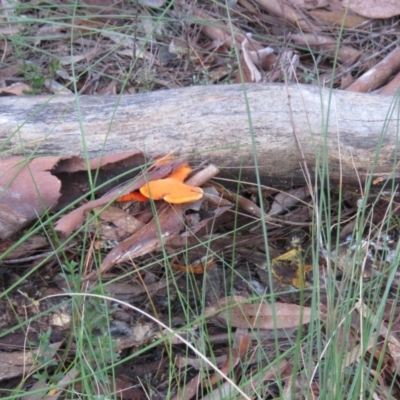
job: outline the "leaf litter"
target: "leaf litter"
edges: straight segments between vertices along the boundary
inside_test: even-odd
[[[398,230],[397,216],[400,211],[396,198],[381,197],[374,203],[368,237],[359,242],[349,236],[347,223],[337,233],[341,245],[323,243],[324,250],[316,261],[312,256],[312,249],[316,244],[310,232],[310,219],[313,215],[312,200],[309,190],[302,187],[286,190],[261,187],[264,213],[261,209],[257,192],[243,184],[235,190],[221,184],[216,166],[204,165],[192,169],[186,160],[168,156],[162,160],[149,160],[140,152],[133,152],[108,157],[104,162],[97,159],[89,161],[90,167],[98,169],[99,189],[93,191],[82,173],[87,163],[77,157],[33,159],[26,163],[13,159],[7,163],[5,172],[13,171],[13,181],[8,175],[6,190],[21,190],[30,220],[14,230],[7,240],[2,242],[2,252],[15,248],[4,257],[1,265],[3,286],[7,288],[28,270],[41,265],[32,276],[9,291],[16,311],[10,313],[8,302],[1,299],[0,306],[6,317],[0,329],[7,333],[0,341],[0,350],[11,351],[9,363],[0,368],[0,375],[5,379],[22,377],[23,369],[11,366],[21,356],[12,350],[34,344],[44,332],[50,332],[49,343],[67,341],[73,316],[68,294],[72,287],[85,293],[96,289],[101,281],[105,292],[118,301],[123,301],[165,321],[169,309],[174,314],[168,325],[173,329],[183,330],[186,338],[197,346],[203,346],[200,332],[207,327],[208,346],[205,355],[212,363],[215,357],[221,360],[216,368],[229,376],[240,367],[249,376],[262,366],[268,372],[270,360],[286,354],[280,361],[281,373],[291,371],[293,347],[291,343],[299,333],[305,334],[311,322],[328,332],[328,322],[335,324],[325,286],[327,278],[355,284],[361,279],[349,266],[362,265],[362,279],[375,290],[384,290],[382,282],[389,284],[394,294],[400,281],[388,268],[395,261]],[[234,387],[215,373],[206,379],[197,370],[181,342],[177,340],[173,353],[154,360],[154,349],[133,358],[128,357],[129,350],[144,348],[155,340],[167,343],[172,340],[170,334],[128,307],[110,308],[110,333],[119,359],[124,360],[121,368],[116,368],[118,381],[113,390],[121,393],[144,376],[145,367],[153,359],[152,382],[162,385],[171,361],[187,375],[187,384],[173,384],[185,399],[199,393],[205,399],[222,385],[227,393],[236,393]],[[37,218],[56,211],[65,182],[78,188],[68,200],[75,203],[75,208],[58,218],[55,225],[59,240],[68,242],[70,234],[88,235],[84,275],[74,284],[74,272],[60,269],[60,260],[54,251],[42,264],[35,257],[47,252],[50,242],[38,234],[25,243],[15,246],[19,235]],[[174,196],[182,195],[182,204],[171,204],[165,194],[154,196],[152,189],[143,200],[128,196],[163,180],[168,182],[175,181],[199,189],[195,198],[187,199],[186,194],[174,189]],[[388,339],[387,362],[392,374],[398,358],[397,336],[387,328],[388,322],[375,333]],[[51,202],[37,206],[38,190],[30,190],[28,185],[20,185],[27,176],[35,189],[41,188],[42,176],[56,182]],[[347,366],[360,362],[358,336],[344,339],[345,331],[339,326],[338,334],[350,345]],[[358,203],[357,196],[348,193],[343,200],[349,209],[345,217],[354,219],[359,209],[350,205]],[[65,249],[66,263],[79,259],[80,253],[77,246]],[[25,333],[12,329],[18,319],[31,321]],[[314,288],[319,287],[321,304],[313,310],[311,301]],[[21,208],[18,201],[11,203],[6,196],[11,213]],[[268,227],[268,244],[263,235],[263,218]],[[260,351],[268,354],[262,362],[254,354]],[[392,207],[391,220],[385,221],[388,207]],[[101,334],[104,325],[93,330],[95,336]],[[188,319],[184,312],[188,306],[193,315]],[[40,363],[32,366],[37,372],[43,368]],[[313,394],[318,395],[318,385],[312,385]],[[361,322],[353,312],[354,325]],[[287,388],[296,386],[296,381],[289,381]],[[276,338],[280,342],[279,352],[274,345]],[[60,296],[43,300],[49,294]],[[341,204],[333,204],[332,212]],[[43,273],[47,275],[45,284],[42,279]],[[140,389],[134,396],[142,396]],[[235,339],[230,342],[230,331]],[[23,166],[15,171],[15,165]]]
[[[138,192],[147,182],[166,179],[187,160],[171,160],[169,165],[159,166],[140,152],[131,152],[101,165],[97,159],[90,162],[96,190],[92,190],[85,160],[76,158],[15,160],[2,173],[1,254],[0,283],[11,299],[11,305],[1,298],[0,350],[8,356],[0,372],[11,386],[18,386],[27,370],[39,373],[23,382],[32,392],[40,386],[49,398],[58,398],[40,372],[53,373],[44,365],[38,337],[46,333],[51,346],[62,343],[64,355],[73,356],[71,322],[74,316],[67,291],[97,291],[101,282],[106,293],[155,316],[182,334],[235,382],[220,379],[218,375],[204,376],[205,365],[193,365],[196,354],[127,306],[110,305],[91,315],[93,323],[88,331],[100,339],[108,329],[122,364],[113,371],[114,383],[110,390],[122,398],[142,399],[175,392],[175,399],[237,397],[236,382],[252,399],[294,395],[298,398],[317,397],[323,389],[320,379],[327,356],[312,350],[316,364],[295,366],[293,361],[306,351],[305,345],[293,346],[296,337],[307,337],[310,322],[323,332],[328,351],[331,336],[338,335],[338,352],[343,345],[348,353],[342,369],[346,372],[357,365],[373,366],[377,382],[370,396],[399,398],[397,320],[393,323],[393,315],[397,315],[399,210],[398,195],[377,194],[365,199],[369,220],[360,225],[359,193],[348,193],[342,198],[333,194],[329,212],[335,225],[329,227],[317,238],[313,237],[316,194],[301,187],[255,189],[242,181],[224,189],[222,178],[192,182],[203,170],[183,182],[202,188],[202,198],[187,204],[168,204],[159,199],[125,202],[115,200]],[[76,94],[133,94],[143,91],[203,84],[242,82],[277,82],[324,83],[340,89],[388,94],[396,93],[400,83],[398,63],[398,6],[397,2],[355,1],[309,2],[241,1],[226,4],[176,2],[164,11],[167,19],[158,25],[160,2],[125,3],[106,0],[86,1],[79,9],[66,2],[44,9],[29,7],[17,11],[8,6],[1,9],[2,59],[0,82],[2,95],[59,93]],[[56,229],[41,228],[24,243],[17,241],[38,219],[42,221],[75,201],[74,210],[55,217]],[[350,310],[352,330],[344,329],[337,313],[352,301],[345,296],[358,284],[361,300]],[[60,366],[65,376],[57,382],[78,392],[84,391],[81,385],[68,382],[80,376],[68,363]],[[368,293],[387,293],[384,321],[375,321],[373,316],[378,307]],[[365,322],[375,327],[366,347],[362,342]],[[14,54],[21,45],[21,37],[29,44],[22,60]],[[68,241],[74,234],[80,242],[55,249],[54,242]],[[328,282],[334,282],[336,302],[326,296]],[[29,348],[41,359],[23,359]],[[78,272],[65,266],[84,263],[85,268]],[[318,292],[319,303],[312,309],[313,290]],[[37,301],[50,294],[65,295],[58,298]],[[109,312],[110,318],[97,323],[100,314]],[[29,16],[30,28],[25,31],[23,19]],[[164,352],[166,342],[174,345],[170,353]],[[52,23],[61,12],[64,23]],[[283,378],[281,391],[276,385],[277,377]],[[146,349],[156,339],[164,343]],[[377,177],[378,191],[386,184]],[[47,361],[56,360],[53,352],[49,351]],[[26,321],[23,329],[13,329],[22,321]],[[296,368],[301,368],[308,379],[304,380]],[[88,300],[85,310],[96,309]],[[266,222],[268,243],[262,233]],[[144,353],[130,357],[136,350]],[[360,353],[366,350],[368,360]]]
[[[293,82],[317,84],[324,82],[342,90],[365,91],[377,90],[384,94],[395,94],[398,87],[399,73],[397,57],[399,4],[395,1],[385,2],[357,0],[323,2],[264,0],[230,2],[228,6],[201,1],[195,4],[177,0],[168,8],[163,1],[117,2],[106,1],[82,1],[77,9],[69,2],[56,2],[58,7],[42,9],[40,5],[19,9],[10,5],[1,8],[0,19],[3,23],[0,31],[4,38],[0,48],[4,55],[0,69],[0,90],[3,95],[21,95],[27,91],[32,94],[58,93],[73,94],[133,94],[137,92],[202,84],[241,82]],[[12,40],[19,35],[25,45],[23,61],[15,54],[22,42]],[[28,30],[24,23],[27,18],[31,22]]]

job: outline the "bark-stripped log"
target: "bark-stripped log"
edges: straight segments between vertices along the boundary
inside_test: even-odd
[[[329,90],[307,85],[250,84],[245,87],[238,85],[205,86],[121,96],[84,96],[80,97],[54,96],[1,97],[0,102],[0,137],[3,157],[13,154],[59,155],[83,154],[86,148],[89,156],[99,156],[103,150],[108,154],[138,148],[150,155],[171,153],[191,155],[195,160],[206,159],[237,175],[237,170],[241,168],[246,177],[254,181],[255,149],[260,172],[264,179],[270,177],[280,180],[300,182],[303,178],[302,155],[313,177],[316,166],[322,162],[324,151],[328,156],[330,177],[337,182],[341,177],[348,183],[357,184],[359,175],[362,181],[371,171],[377,174],[393,174],[398,160],[399,106],[391,97]]]

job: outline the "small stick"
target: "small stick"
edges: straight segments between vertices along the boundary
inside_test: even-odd
[[[186,179],[185,184],[193,186],[200,186],[207,182],[219,173],[220,171],[218,167],[212,164],[210,164],[205,168],[197,173],[193,176],[187,180]]]

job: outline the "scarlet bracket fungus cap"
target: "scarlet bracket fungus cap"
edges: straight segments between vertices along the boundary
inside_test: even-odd
[[[189,168],[188,163],[184,164],[178,168],[167,177],[170,178],[175,179],[181,182],[185,182],[184,181],[193,170],[190,166]]]
[[[183,182],[193,170],[192,170],[186,162],[178,168],[166,178],[152,181],[143,186],[137,191],[128,194],[121,197],[117,200],[121,202],[134,200],[139,201],[147,201],[148,199],[159,200],[163,199],[165,201],[172,204],[182,204],[192,202],[201,199],[203,195],[203,191],[201,188],[187,185]],[[169,160],[162,159],[157,161],[157,163],[162,163]]]
[[[129,193],[118,198],[117,201],[118,202],[137,201],[141,202],[148,201],[148,198],[144,196],[138,191],[134,191],[134,192]]]
[[[182,204],[199,200],[203,195],[203,191],[201,188],[188,185],[185,184],[176,179],[171,178],[167,178],[149,182],[140,188],[140,193],[147,198],[151,198],[154,200],[160,200],[162,199],[171,204]]]

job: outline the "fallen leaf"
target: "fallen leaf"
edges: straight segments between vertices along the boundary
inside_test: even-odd
[[[104,393],[100,393],[105,397],[108,397],[109,394],[118,396],[115,396],[124,400],[147,400],[148,396],[138,387],[132,387],[132,383],[124,377],[123,378],[110,376],[112,377],[109,378],[112,383],[111,389],[112,387],[112,392],[108,394],[108,391],[104,391]]]
[[[259,5],[269,12],[277,16],[290,23],[294,26],[298,28],[301,32],[312,32],[320,30],[316,26],[312,24],[310,19],[305,19],[304,14],[298,11],[287,2],[279,0],[255,0]]]
[[[52,175],[50,171],[59,161],[60,157],[42,157],[28,161],[21,157],[15,157],[0,161],[0,238],[3,239],[7,238],[21,229],[46,211],[50,210],[56,205],[60,195],[61,183],[58,178]]]
[[[263,302],[249,303],[246,298],[239,296],[227,297],[220,301],[218,305],[207,307],[204,311],[204,315],[209,317],[211,322],[224,327],[233,327],[247,329],[265,329],[269,330],[280,329],[286,329],[298,327],[302,324],[306,324],[310,322],[311,318],[311,308],[307,307],[302,307],[294,304],[278,303],[268,304]]]
[[[198,392],[199,386],[201,382],[201,375],[197,374],[185,384],[183,388],[178,391],[172,398],[171,396],[171,400],[188,400],[193,398]]]
[[[395,16],[400,15],[400,4],[398,0],[384,0],[386,1],[378,0],[348,0],[341,3],[343,8],[347,8],[367,18],[381,19],[390,18]]]
[[[94,271],[87,275],[84,280],[94,279],[99,274],[104,274],[114,265],[121,262],[134,259],[159,249],[169,241],[177,233],[184,227],[184,220],[182,207],[178,205],[162,204],[157,211],[157,217],[155,218],[136,233],[120,243],[110,251],[104,260],[98,271]]]
[[[57,383],[57,387],[50,390],[46,396],[45,395],[46,400],[56,400],[65,393],[65,387],[67,386],[79,376],[80,372],[76,367],[73,367],[67,371],[65,374]],[[33,399],[35,395],[32,393],[29,399]],[[34,392],[33,390],[30,390],[30,392]]]
[[[400,361],[400,342],[395,333],[388,329],[385,324],[378,320],[377,316],[372,309],[362,302],[362,300],[358,300],[355,306],[360,315],[367,319],[372,326],[377,326],[379,330],[379,335],[383,337],[387,346],[388,353],[392,357],[393,361],[393,365],[391,369],[392,373],[397,373],[395,374],[400,375],[399,368],[398,368]],[[375,340],[371,340],[372,344],[375,343]],[[375,346],[371,346],[372,348]]]
[[[395,95],[398,91],[400,87],[400,73],[397,73],[390,81],[389,83],[382,87],[379,93],[379,94],[386,95]]]
[[[329,25],[343,26],[345,28],[353,28],[356,26],[361,24],[367,20],[359,15],[350,15],[344,10],[341,12],[336,12],[321,10],[316,11],[310,11],[309,14],[318,19]]]
[[[117,34],[112,31],[103,30],[101,35],[108,38],[118,45],[118,47],[122,49],[117,51],[118,54],[133,58],[147,59],[153,61],[153,55],[149,52],[143,49],[141,44],[130,37]]]
[[[0,89],[0,93],[6,94],[10,94],[18,96],[25,95],[28,93],[33,91],[32,87],[26,84],[21,82],[17,82],[7,87]]]
[[[297,7],[308,10],[312,10],[316,8],[324,8],[329,6],[329,1],[327,0],[312,0],[314,1],[306,0],[291,0],[291,4],[295,5]]]
[[[175,361],[178,368],[184,368],[189,366],[197,370],[211,370],[213,369],[209,364],[205,363],[203,359],[197,358],[186,357],[181,354],[177,354]],[[212,359],[209,359],[210,362],[219,367],[226,363],[228,356],[227,354],[223,354],[220,356],[213,356]]]
[[[3,81],[12,77],[15,75],[17,75],[19,72],[17,65],[11,65],[13,66],[3,67],[5,68],[0,68],[0,79]],[[5,49],[0,47],[0,50],[3,51],[3,57],[4,57],[8,56],[4,54]],[[13,47],[11,46],[7,46],[7,50],[9,47]]]
[[[56,352],[65,341],[61,341],[59,342],[53,343],[44,349],[40,348],[39,350],[11,352],[0,352],[0,381],[9,379],[21,376],[27,373],[31,373],[36,370],[41,368],[40,361],[46,359],[53,358]]]
[[[98,227],[101,240],[109,240],[118,242],[125,239],[128,236],[133,234],[145,225],[131,214],[117,207],[111,206],[104,209],[100,207],[94,210],[100,213],[98,215],[100,224],[98,224],[97,218],[93,223]]]
[[[165,0],[138,0],[138,1],[140,5],[149,7],[154,8],[160,8],[165,4]]]
[[[310,195],[309,191],[307,187],[303,187],[301,188],[293,189],[286,192],[281,192],[276,195],[269,211],[269,215],[275,215],[283,213],[288,211],[288,209],[296,205],[300,201],[306,199]]]
[[[117,91],[118,82],[116,80],[112,80],[107,86],[103,87],[97,91],[97,94],[102,95],[116,95],[118,94]]]
[[[249,42],[248,38],[252,36],[249,34],[247,34],[241,45],[242,47],[242,52],[244,61],[247,68],[247,70],[250,76],[250,78],[249,82],[260,82],[262,78],[261,74],[255,65],[251,56],[250,57],[248,46],[249,46]]]
[[[319,34],[314,34],[301,33],[297,34],[291,34],[291,40],[300,46],[304,46],[309,47],[313,50],[320,51],[326,53],[331,56],[335,56],[336,52],[337,52],[337,56],[340,61],[349,65],[357,60],[361,55],[360,50],[350,46],[342,44],[337,51],[337,40],[337,39],[331,36]]]
[[[54,36],[60,37],[63,31],[65,35],[71,34],[66,32],[68,30],[65,24],[54,24],[46,23],[40,27],[39,28],[35,33],[35,37],[34,46],[39,46],[42,41],[46,41],[47,40],[51,37],[56,37]]]
[[[232,399],[236,399],[241,397],[237,397],[237,391],[232,385],[230,382],[227,381],[220,384],[212,391],[208,394],[201,398],[203,400],[215,400]],[[251,398],[255,398],[257,397],[253,397]]]
[[[22,243],[8,254],[8,255],[4,257],[2,255],[2,259],[6,260],[11,259],[15,259],[32,255],[33,253],[42,248],[47,246],[48,244],[47,240],[42,236],[38,235],[34,235],[24,240],[24,242]],[[4,254],[15,242],[10,240],[8,241],[2,241],[0,244],[0,254]]]
[[[234,345],[230,352],[227,361],[219,368],[221,372],[228,376],[231,371],[238,365],[240,361],[244,361],[244,359],[248,351],[251,344],[251,341],[248,335],[248,329],[237,329],[234,335]],[[207,383],[208,386],[213,386],[222,379],[220,374],[216,374],[211,377]]]
[[[73,93],[72,91],[68,89],[65,85],[59,83],[53,79],[45,79],[44,84],[45,88],[49,90],[52,94],[53,93],[60,95],[72,95]]]
[[[378,63],[373,67],[366,72],[346,88],[347,91],[360,92],[370,92],[376,89],[381,87],[390,77],[400,71],[400,49],[397,47],[388,54]]]

